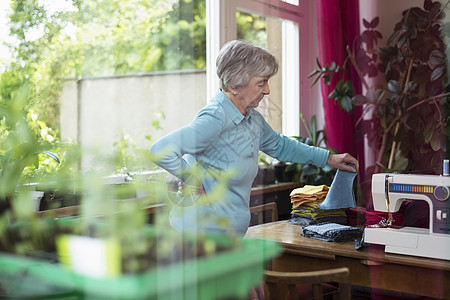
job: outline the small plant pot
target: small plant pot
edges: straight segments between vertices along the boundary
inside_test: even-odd
[[[252,186],[265,185],[274,184],[276,179],[275,173],[275,169],[271,168],[259,168],[258,171],[257,175],[252,185]]]
[[[276,181],[279,182],[289,182],[293,181],[293,177],[294,173],[293,171],[286,171],[286,165],[275,165],[275,173]]]

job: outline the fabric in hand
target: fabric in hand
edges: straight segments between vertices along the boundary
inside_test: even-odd
[[[356,172],[350,172],[343,170],[338,170],[332,183],[327,195],[325,199],[322,203],[318,205],[319,208],[325,210],[345,208],[352,208],[356,207],[355,196],[353,190],[353,182],[357,174]],[[352,165],[355,169],[356,171],[356,167]]]

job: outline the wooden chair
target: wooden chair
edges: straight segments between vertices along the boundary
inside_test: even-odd
[[[278,221],[278,213],[277,206],[276,202],[269,202],[271,203],[266,203],[261,205],[253,206],[250,207],[250,212],[251,216],[256,216],[256,222],[251,222],[255,219],[253,217],[252,219],[250,223],[250,226],[257,225],[265,223],[265,216],[267,216],[267,212],[271,210],[270,218],[270,222],[273,222]]]
[[[349,279],[349,268],[337,268],[327,270],[303,272],[279,272],[266,270],[264,274],[265,276],[265,295],[264,299],[275,299],[279,300],[286,299],[299,299],[298,284],[312,284],[312,294],[315,300],[320,300],[324,299],[324,294],[322,289],[324,283],[339,283],[339,287],[333,292],[333,300],[339,295],[338,299],[347,300],[351,300],[351,287]],[[287,297],[289,293],[290,298]]]

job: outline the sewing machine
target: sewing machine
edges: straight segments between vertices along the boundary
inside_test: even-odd
[[[385,245],[385,252],[395,253],[450,260],[450,177],[438,175],[412,175],[389,173],[382,173],[380,174],[374,174],[372,178],[372,192],[374,208],[377,211],[387,212],[391,214],[398,211],[401,205],[404,200],[418,200],[427,202],[430,209],[430,218],[429,228],[424,228],[389,226],[384,228],[380,227],[365,227],[364,242],[369,243]],[[391,223],[389,219],[387,223]]]

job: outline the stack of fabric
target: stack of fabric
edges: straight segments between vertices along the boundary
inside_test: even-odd
[[[345,225],[347,224],[347,220],[346,213],[344,208],[338,209],[329,209],[325,210],[318,207],[318,205],[324,201],[329,191],[329,187],[325,185],[316,186],[310,185],[305,185],[304,187],[295,189],[291,192],[290,196],[292,205],[291,218],[288,223],[300,225],[308,225],[326,222],[332,222]]]
[[[346,240],[358,239],[362,237],[363,231],[361,228],[326,222],[313,225],[304,226],[302,230],[302,236],[309,237],[326,241],[333,242],[348,241]]]

